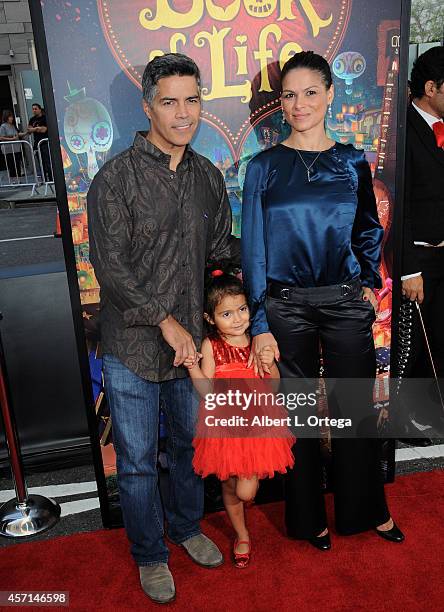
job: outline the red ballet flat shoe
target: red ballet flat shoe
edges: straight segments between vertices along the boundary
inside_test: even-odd
[[[245,568],[249,565],[251,553],[251,546],[250,541],[243,541],[235,540],[233,548],[233,560],[235,567],[241,569]],[[236,553],[236,549],[239,544],[248,544],[248,552],[244,553]]]

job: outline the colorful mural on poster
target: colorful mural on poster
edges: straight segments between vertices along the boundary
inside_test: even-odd
[[[281,120],[278,79],[280,66],[296,51],[310,49],[320,53],[330,62],[335,79],[335,97],[327,124],[331,138],[364,149],[372,169],[380,219],[385,229],[384,254],[382,265],[383,288],[377,292],[380,308],[374,329],[380,379],[375,399],[381,403],[387,401],[386,380],[389,366],[391,310],[391,227],[394,197],[397,88],[399,54],[400,0],[376,0],[371,4],[364,0],[96,0],[41,0],[54,90],[81,297],[87,328],[98,300],[99,288],[88,258],[88,231],[85,212],[86,196],[91,179],[106,160],[131,145],[136,130],[146,129],[147,121],[141,106],[141,79],[144,67],[151,57],[170,51],[186,53],[197,62],[202,72],[203,120],[192,146],[200,153],[211,159],[224,175],[233,213],[233,233],[239,237],[243,180],[247,163],[256,152],[274,145],[286,136]],[[107,434],[102,437],[104,453],[110,453]],[[104,461],[114,469],[111,453]],[[104,417],[102,433],[110,430]],[[97,369],[92,346],[91,365]],[[96,374],[97,391],[99,395],[100,375]]]

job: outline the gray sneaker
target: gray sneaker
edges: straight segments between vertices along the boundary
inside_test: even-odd
[[[203,534],[199,534],[188,539],[181,544],[193,560],[200,565],[207,568],[213,568],[223,564],[223,556],[221,552],[213,541]]]
[[[172,602],[175,598],[175,587],[172,575],[166,563],[162,562],[154,565],[144,566],[139,566],[140,582],[143,590],[147,596],[155,602],[160,604]]]

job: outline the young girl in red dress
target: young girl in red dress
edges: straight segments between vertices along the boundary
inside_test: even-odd
[[[293,466],[294,460],[291,450],[294,439],[288,430],[278,436],[262,437],[244,435],[239,437],[199,435],[202,430],[198,425],[198,434],[192,443],[195,449],[193,464],[195,471],[203,477],[213,473],[221,480],[224,505],[237,536],[234,545],[233,553],[235,566],[242,569],[249,564],[251,549],[250,536],[245,522],[244,503],[254,499],[261,478],[273,477],[275,472],[285,473],[287,469]],[[249,320],[249,310],[241,281],[233,275],[215,269],[206,287],[205,319],[211,331],[202,344],[200,362],[185,361],[194,385],[202,396],[212,388],[212,379],[260,379],[255,369],[247,366],[250,353]],[[273,350],[266,346],[259,357],[266,377],[279,379],[279,372],[275,363]],[[207,411],[201,409],[201,414]]]

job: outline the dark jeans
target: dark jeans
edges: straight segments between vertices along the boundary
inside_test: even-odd
[[[21,152],[14,152],[10,153],[6,153],[6,163],[8,172],[10,177],[15,178],[19,177],[23,175],[23,157]]]
[[[117,471],[121,505],[126,532],[132,544],[132,554],[138,566],[168,561],[168,550],[164,541],[164,509],[166,517],[168,536],[174,542],[178,544],[200,533],[199,521],[203,513],[203,480],[194,473],[192,466],[193,449],[192,444],[197,416],[198,403],[189,378],[177,379],[159,383],[152,383],[141,378],[128,369],[114,356],[106,354],[103,359],[105,390],[109,402],[113,428],[113,441],[117,456]],[[166,416],[167,438],[166,449],[169,471],[169,490],[162,506],[158,482],[157,461],[158,447],[159,411],[160,399]]]
[[[320,349],[323,357],[324,374],[326,378],[369,379],[369,384],[356,409],[362,415],[367,413],[366,432],[372,425],[376,436],[376,415],[372,411],[372,387],[376,372],[376,361],[372,330],[375,314],[371,304],[362,300],[360,291],[354,296],[340,297],[334,300],[319,300],[315,289],[307,289],[304,297],[293,301],[267,297],[267,316],[270,328],[278,344],[281,356],[279,367],[282,378],[319,378]],[[353,534],[373,528],[391,518],[386,505],[380,462],[381,442],[375,437],[355,437],[349,439],[333,438],[331,442],[332,456],[332,479],[335,507],[335,519],[337,531],[342,534]],[[286,476],[285,513],[288,536],[301,539],[313,537],[323,531],[327,525],[325,506],[322,489],[322,459],[319,439],[300,437],[293,447],[295,466]],[[342,407],[329,401],[329,417],[341,416]]]

